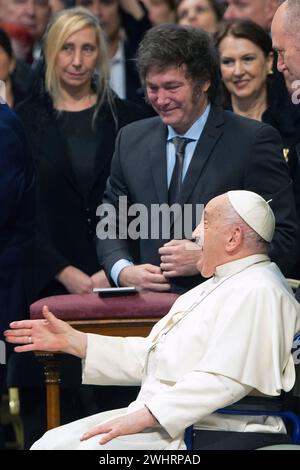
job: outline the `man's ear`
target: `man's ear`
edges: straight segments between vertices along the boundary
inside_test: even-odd
[[[233,228],[228,238],[226,245],[226,250],[228,253],[232,253],[234,251],[240,246],[242,242],[243,236],[242,228],[239,226],[237,226]]]
[[[202,92],[207,93],[211,85],[211,80],[210,82],[209,80],[205,82],[202,89]]]

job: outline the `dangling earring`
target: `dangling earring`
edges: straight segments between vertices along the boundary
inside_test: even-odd
[[[274,74],[274,71],[271,69],[270,69],[267,74],[269,76]]]

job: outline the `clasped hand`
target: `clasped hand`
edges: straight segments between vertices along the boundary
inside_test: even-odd
[[[161,257],[161,262],[160,267],[165,277],[170,278],[180,276],[191,276],[199,273],[197,266],[202,256],[202,251],[200,247],[193,242],[188,240],[172,240],[165,244],[158,250]]]

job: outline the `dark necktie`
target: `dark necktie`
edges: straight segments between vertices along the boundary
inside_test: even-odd
[[[194,140],[189,138],[177,137],[173,137],[172,141],[175,147],[175,156],[176,160],[170,184],[168,193],[169,205],[179,202],[180,193],[182,184],[182,177],[183,163],[186,145]]]

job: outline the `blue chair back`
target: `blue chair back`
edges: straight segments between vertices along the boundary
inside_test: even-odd
[[[300,444],[300,417],[292,411],[285,411],[284,408],[283,398],[285,395],[284,391],[279,397],[260,397],[248,396],[228,407],[217,410],[216,413],[226,415],[255,416],[273,416],[282,418],[286,423],[290,423],[292,426],[291,440],[293,444]],[[295,365],[300,364],[300,333],[295,336],[292,347],[292,354]],[[191,426],[185,430],[185,441],[187,450],[193,450],[194,431],[193,426]]]

